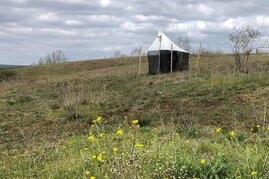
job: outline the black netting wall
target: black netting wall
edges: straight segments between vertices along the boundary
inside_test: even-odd
[[[177,61],[176,59],[177,63],[175,71],[176,70],[180,71],[187,70],[189,69],[189,55],[188,53],[180,52],[176,52],[177,54]]]
[[[151,51],[149,52],[148,53],[148,64],[149,74],[155,74],[159,73],[159,51]]]
[[[166,73],[170,72],[170,57],[171,59],[170,55],[170,51],[166,50],[162,50],[161,52],[160,50],[160,58],[161,56],[160,63],[160,73]]]
[[[166,50],[159,51],[154,51],[148,52],[148,60],[149,70],[149,74],[155,74],[160,72],[161,73],[166,73],[170,72],[171,52],[172,51],[167,50]],[[189,68],[189,54],[187,53],[175,51],[173,51],[173,61],[172,59],[173,66],[172,64],[173,71],[179,71],[188,70]],[[160,55],[160,65],[159,62],[159,53]]]

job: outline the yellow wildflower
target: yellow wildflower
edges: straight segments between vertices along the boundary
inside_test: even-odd
[[[91,176],[90,179],[95,179],[95,177],[93,176]]]
[[[222,131],[222,129],[221,128],[217,128],[216,131],[217,133],[221,133]]]
[[[203,165],[205,165],[206,161],[203,159],[199,162]]]
[[[234,138],[236,134],[234,133],[236,132],[232,131],[229,133],[231,138]]]
[[[189,139],[188,141],[187,139],[184,143],[185,145],[189,145],[190,143]]]
[[[124,131],[121,129],[119,129],[116,133],[119,135],[123,135]]]
[[[256,176],[258,174],[256,173],[258,172],[255,171],[251,172],[252,177],[253,176]]]
[[[101,123],[102,119],[102,117],[98,117],[91,122],[95,123]]]
[[[101,133],[98,135],[102,138],[105,134],[106,133]]]
[[[136,144],[135,147],[139,148],[143,148],[145,146],[142,144]]]
[[[89,173],[91,172],[87,170],[85,173],[87,175],[91,174]]]
[[[102,117],[97,117],[96,121],[99,123],[101,123],[102,119]]]
[[[268,132],[269,130],[269,125],[267,128]]]
[[[255,127],[259,128],[262,126],[258,125]]]
[[[94,135],[90,135],[88,138],[89,140],[94,141],[95,139]]]
[[[135,120],[132,120],[133,125],[134,124],[138,124],[139,121],[137,119],[133,119]]]
[[[179,136],[179,133],[174,134],[177,136]]]
[[[113,150],[113,152],[118,152],[118,148],[114,147]]]
[[[92,159],[96,159],[97,158],[96,155],[92,155]]]
[[[100,153],[99,155],[98,153],[97,160],[98,161],[102,161],[102,153]]]

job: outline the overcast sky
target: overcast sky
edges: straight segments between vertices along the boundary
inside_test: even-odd
[[[250,24],[261,27],[264,34],[268,35],[269,23],[269,1],[265,0],[250,0],[246,1],[238,0],[126,0],[0,0],[0,64],[31,64],[36,62],[48,52],[57,49],[62,49],[70,60],[80,60],[114,56],[114,51],[119,50],[124,54],[129,54],[135,48],[141,45],[145,51],[153,41],[160,28],[174,43],[179,35],[189,37],[191,44],[192,50],[196,49],[200,43],[209,48],[228,50],[227,37],[233,26],[237,26],[243,24]]]

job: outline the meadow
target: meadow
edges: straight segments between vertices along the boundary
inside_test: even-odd
[[[269,178],[269,64],[269,55],[265,54],[251,55],[250,68],[249,74],[237,73],[234,69],[232,55],[203,55],[197,68],[197,56],[190,56],[190,70],[171,74],[147,75],[147,57],[142,58],[142,75],[138,77],[138,57],[133,57],[88,61],[71,62],[11,69],[4,72],[0,70],[0,74],[12,74],[0,81],[0,178],[89,178],[93,179],[114,178],[143,178],[147,179],[200,178]]]

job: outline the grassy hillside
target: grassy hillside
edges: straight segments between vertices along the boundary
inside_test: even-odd
[[[34,66],[10,70],[16,77],[0,82],[0,178],[88,178],[92,176],[99,178],[213,178],[218,177],[223,178],[264,178],[269,177],[268,157],[269,141],[269,122],[268,118],[269,88],[269,68],[268,55],[257,55],[252,57],[249,74],[238,74],[234,72],[232,58],[228,55],[203,56],[196,69],[197,60],[195,56],[191,56],[190,70],[171,74],[147,75],[147,58],[142,59],[142,76],[138,77],[138,59],[134,57],[130,58],[74,62],[70,62],[54,65]],[[94,121],[98,116],[103,117],[99,122]],[[133,123],[134,118],[139,121]]]

